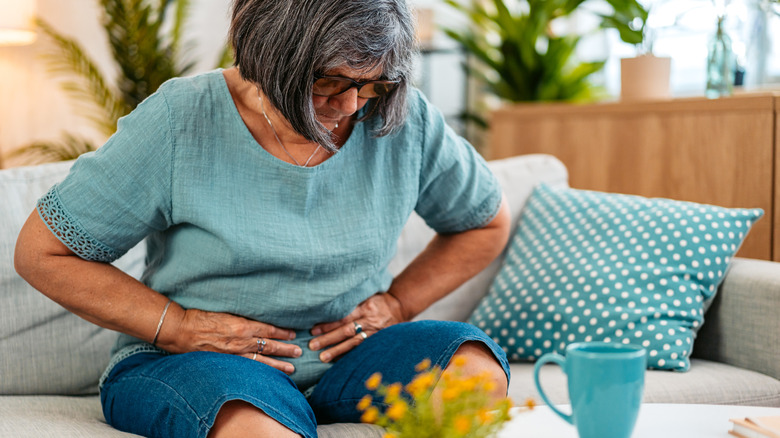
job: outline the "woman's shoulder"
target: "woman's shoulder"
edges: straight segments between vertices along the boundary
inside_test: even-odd
[[[163,83],[159,88],[155,94],[160,94],[171,107],[191,107],[205,100],[211,100],[215,97],[219,97],[223,92],[224,84],[221,69],[219,69],[191,76],[172,78]]]
[[[160,90],[164,90],[167,94],[176,93],[183,93],[188,94],[194,91],[206,91],[216,88],[220,85],[220,81],[224,82],[222,73],[222,69],[217,69],[189,76],[175,77],[166,81],[160,86]]]
[[[443,129],[446,123],[440,110],[430,102],[424,93],[415,87],[409,87],[406,101],[407,111],[404,127],[401,131],[406,133],[406,135],[424,136],[428,133]]]

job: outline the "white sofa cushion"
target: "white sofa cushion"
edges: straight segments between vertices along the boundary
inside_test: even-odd
[[[98,396],[75,397],[71,396],[1,396],[0,401],[0,437],[27,438],[81,438],[88,437],[111,438],[122,438],[139,437],[139,435],[122,432],[111,427],[104,420]],[[319,438],[383,438],[384,430],[377,426],[369,424],[342,424],[321,425],[317,427],[317,433]]]
[[[532,154],[491,161],[487,164],[497,178],[503,190],[510,208],[512,228],[510,234],[514,234],[523,207],[537,184],[543,182],[555,187],[568,187],[568,173],[563,163],[551,155]],[[487,292],[504,259],[504,252],[498,258],[476,276],[420,314],[416,319],[426,319],[466,321],[478,303]],[[395,275],[408,265],[419,252],[424,248],[435,234],[418,215],[412,215],[402,232],[398,242],[398,248],[395,258],[391,261],[390,270]]]
[[[30,213],[34,210],[37,199],[55,183],[63,179],[73,162],[61,162],[43,165],[0,170],[0,250],[0,394],[93,394],[97,392],[97,382],[109,359],[109,351],[115,339],[116,334],[87,322],[72,314],[34,289],[16,274],[13,265],[13,254],[18,233]],[[144,246],[140,245],[115,264],[138,278],[143,264]]]
[[[685,373],[673,372],[665,370],[648,370],[645,376],[644,403],[717,404],[755,406],[773,406],[780,407],[780,381],[763,374],[723,363],[699,359],[691,359],[691,369]],[[517,402],[521,402],[530,397],[539,400],[533,378],[534,363],[513,363],[509,365],[512,376],[508,395]],[[543,366],[540,371],[540,382],[551,402],[558,404],[569,404],[566,376],[557,365],[549,364]]]

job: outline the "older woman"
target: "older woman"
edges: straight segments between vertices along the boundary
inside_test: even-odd
[[[16,255],[16,270],[40,291],[83,318],[121,333],[100,385],[106,421],[118,429],[149,436],[316,436],[316,423],[358,421],[357,401],[367,392],[363,384],[372,373],[381,372],[387,381],[409,382],[415,374],[414,365],[427,358],[444,369],[455,354],[469,356],[470,372],[489,370],[497,384],[496,397],[505,396],[509,371],[504,353],[485,334],[465,323],[409,320],[482,269],[499,254],[508,237],[508,214],[497,183],[473,148],[447,128],[440,113],[409,85],[414,48],[412,19],[404,0],[235,0],[230,33],[238,67],[169,81],[118,124],[118,132],[97,152],[80,157],[65,180],[51,189],[41,200],[20,234]],[[414,210],[439,234],[403,272],[393,278],[387,269],[400,231]],[[108,264],[146,237],[148,245],[147,267],[140,283]]]

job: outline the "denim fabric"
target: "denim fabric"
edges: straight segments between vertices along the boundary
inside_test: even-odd
[[[315,418],[305,398],[288,376],[270,366],[238,356],[209,352],[194,352],[177,355],[142,353],[133,355],[116,365],[104,383],[101,393],[101,400],[106,421],[116,429],[148,437],[206,437],[222,405],[231,400],[243,400],[252,404],[290,429],[307,438],[317,437]]]
[[[365,382],[374,372],[382,373],[382,380],[389,383],[400,382],[405,386],[417,375],[414,367],[425,359],[430,359],[433,366],[446,367],[455,352],[464,342],[479,341],[485,344],[492,352],[503,368],[509,381],[510,373],[508,361],[503,350],[481,330],[467,323],[447,321],[418,321],[391,326],[378,332],[345,356],[328,370],[315,388],[309,399],[319,423],[324,424],[340,422],[358,422],[361,414],[355,407],[361,398],[369,392],[365,386]]]
[[[291,379],[283,373],[261,363],[237,356],[207,352],[199,352],[176,355],[141,353],[129,357],[115,366],[104,383],[100,394],[106,421],[117,429],[149,437],[206,437],[222,405],[229,400],[243,400],[252,404],[290,429],[307,438],[316,436],[316,425],[337,422],[359,422],[360,412],[355,408],[358,402],[367,392],[365,381],[375,372],[382,373],[384,381],[409,383],[416,374],[415,365],[427,358],[434,364],[444,367],[461,344],[468,341],[480,341],[491,349],[509,377],[508,364],[504,352],[480,330],[466,323],[439,321],[419,321],[392,326],[375,334],[342,358],[324,374],[307,401]]]

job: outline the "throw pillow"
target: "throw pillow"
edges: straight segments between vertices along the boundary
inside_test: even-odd
[[[671,200],[552,187],[542,184],[536,188],[523,212],[503,265],[488,294],[480,303],[470,320],[492,337],[508,354],[511,360],[533,360],[548,352],[562,353],[571,342],[608,341],[643,345],[647,350],[649,368],[688,370],[696,329],[703,323],[704,302],[713,298],[731,260],[752,225],[764,213],[759,209],[732,209]]]

